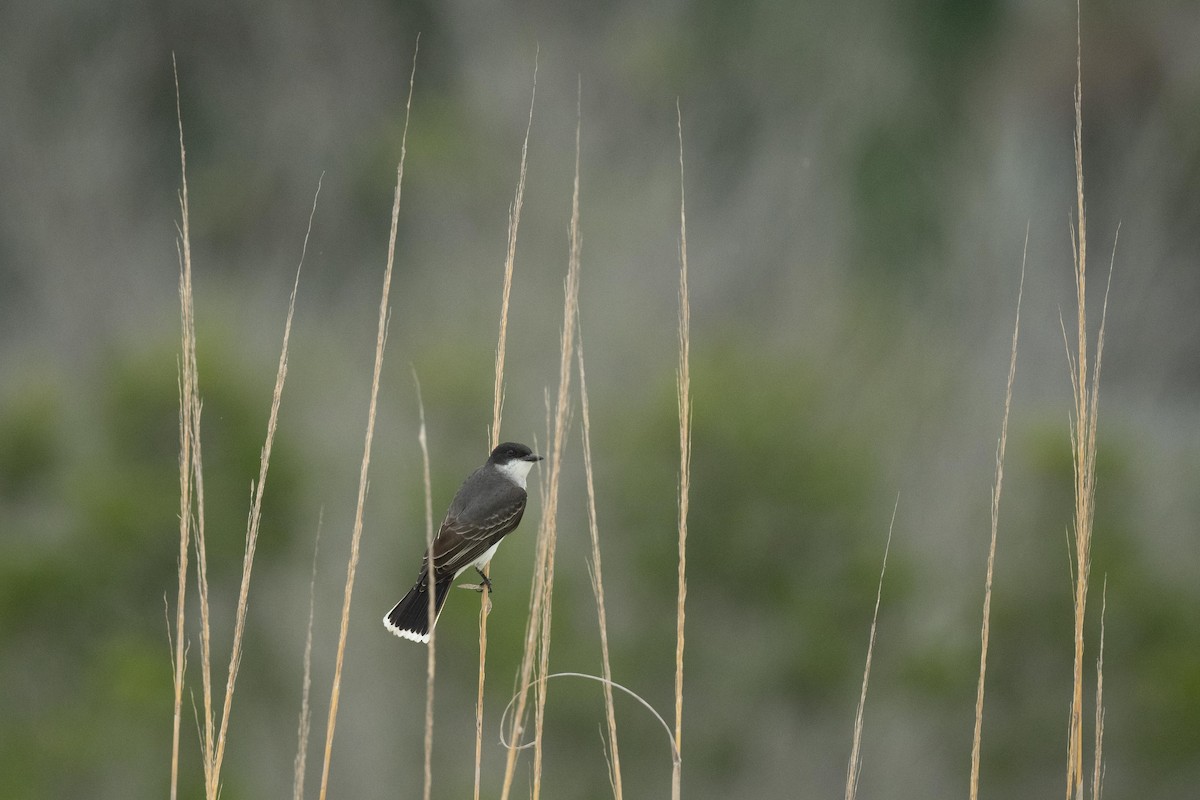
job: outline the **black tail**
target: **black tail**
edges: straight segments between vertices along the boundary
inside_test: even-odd
[[[400,637],[424,643],[429,642],[428,593],[427,578],[423,575],[404,597],[385,617],[383,621],[386,627]],[[448,577],[435,582],[436,602],[434,616],[438,617],[446,600],[453,578]]]

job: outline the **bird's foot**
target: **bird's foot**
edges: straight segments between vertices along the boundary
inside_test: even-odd
[[[482,582],[478,584],[465,583],[459,584],[459,588],[470,590],[481,593],[486,589],[489,595],[492,593],[493,588],[492,583],[486,575],[480,570],[476,568]]]
[[[489,595],[492,593],[493,589],[492,583],[486,574],[476,566],[476,570],[480,577],[484,588],[485,586]],[[482,587],[478,590],[482,592]]]

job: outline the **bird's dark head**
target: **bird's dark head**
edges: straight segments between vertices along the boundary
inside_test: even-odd
[[[541,456],[533,454],[530,448],[520,443],[507,442],[499,445],[493,450],[488,460],[500,473],[522,489],[526,487],[527,474],[536,462],[542,460]]]
[[[513,462],[527,462],[531,464],[541,460],[541,456],[533,454],[532,450],[524,444],[512,442],[506,442],[498,445],[491,453],[489,461],[499,466],[507,465]]]

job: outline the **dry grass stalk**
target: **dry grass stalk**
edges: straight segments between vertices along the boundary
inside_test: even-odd
[[[1073,689],[1069,724],[1066,798],[1084,798],[1083,741],[1083,690],[1084,626],[1090,573],[1095,494],[1096,435],[1098,416],[1098,388],[1103,348],[1108,293],[1106,289],[1096,344],[1095,363],[1090,374],[1088,367],[1088,340],[1086,320],[1086,228],[1082,152],[1082,101],[1081,40],[1078,2],[1077,4],[1077,78],[1074,94],[1075,117],[1074,150],[1076,173],[1077,229],[1072,240],[1077,309],[1077,339],[1074,357],[1068,344],[1067,350],[1074,400],[1071,418],[1071,438],[1073,458],[1075,506],[1073,523],[1074,567],[1074,638]],[[1109,286],[1112,272],[1110,265]]]
[[[431,797],[432,777],[432,757],[434,710],[435,668],[436,670],[435,643],[436,603],[428,603],[428,622],[429,638],[427,650],[427,691],[425,716],[424,767],[424,786],[423,797],[427,800]],[[422,454],[427,552],[433,553],[433,521],[430,465],[424,407],[419,380],[414,368],[413,375],[417,396],[419,416],[418,440]],[[428,585],[429,597],[434,597],[434,578],[432,568],[429,572]]]
[[[414,48],[413,65],[410,78],[405,121],[401,142],[401,156],[398,164],[391,219],[387,256],[379,309],[373,374],[353,530],[345,584],[339,636],[328,716],[321,785],[319,797],[323,800],[327,797],[328,780],[338,707],[353,588],[361,543],[363,515],[368,484],[368,475],[383,357],[387,335],[388,306],[393,269],[407,136],[419,43],[419,35]]]
[[[315,584],[316,580],[320,537],[323,524],[323,507],[319,513],[310,578],[310,603],[303,660],[303,677],[301,707],[299,715],[297,752],[294,762],[293,800],[303,800],[307,749],[311,725],[311,708],[310,701],[311,679],[311,662],[314,620],[315,614]]]
[[[981,631],[981,650],[974,723],[969,796],[971,800],[977,800],[980,762],[981,735],[985,690],[986,667],[990,634],[990,617],[994,564],[997,543],[999,508],[1003,479],[1003,470],[1017,356],[1020,316],[1029,232],[1027,224],[1018,294],[1016,317],[1012,339],[1001,429],[996,452],[995,476],[991,500],[991,518],[990,541],[987,561]]]
[[[601,645],[603,684],[608,740],[608,753],[610,780],[615,800],[622,800],[623,793],[612,686],[612,679],[607,632],[606,610],[594,486],[590,439],[590,420],[582,340],[582,335],[577,346],[577,361],[579,376],[584,460],[586,484],[589,531],[592,548],[592,554],[589,572],[596,601]]]
[[[1102,602],[1099,650],[1096,671],[1095,730],[1094,765],[1092,789],[1092,800],[1100,800],[1102,793],[1103,765],[1102,755],[1103,747],[1104,719],[1105,715],[1103,705],[1103,662],[1106,607],[1107,581],[1105,578],[1102,593]]]
[[[206,787],[212,785],[211,778],[215,761],[215,742],[212,679],[211,622],[207,571],[205,513],[201,429],[202,407],[198,395],[198,385],[194,383],[193,412],[193,483],[195,496],[194,503],[194,543],[197,559],[197,577],[200,618],[201,665],[202,669],[203,728],[201,732],[202,758]],[[195,364],[194,350],[191,357]]]
[[[249,521],[233,641],[220,729],[214,736],[214,717],[212,705],[211,650],[200,437],[201,409],[198,386],[190,242],[190,224],[186,177],[186,151],[184,146],[177,69],[175,73],[177,116],[179,127],[182,182],[180,201],[182,215],[180,233],[183,375],[180,388],[181,404],[181,549],[175,666],[175,717],[172,758],[172,797],[177,795],[178,769],[179,721],[183,678],[183,626],[188,534],[194,525],[198,565],[197,575],[200,595],[203,688],[204,698],[204,726],[201,732],[206,797],[215,798],[219,793],[219,779],[228,729],[228,721],[240,662],[251,571],[261,516],[261,503],[287,368],[287,354],[299,277],[312,223],[311,213],[302,253],[290,299],[266,439],[260,457],[260,469],[256,488],[252,486],[253,502]]]
[[[575,166],[569,234],[569,251],[567,277],[565,282],[563,326],[560,344],[560,380],[555,404],[554,426],[543,518],[547,528],[545,568],[539,650],[539,676],[547,676],[551,637],[552,602],[557,534],[557,509],[563,453],[570,410],[570,388],[575,335],[577,324],[581,244],[579,225],[581,110],[581,80],[577,97],[577,117]],[[543,752],[543,730],[547,685],[544,681],[537,694],[535,713],[536,729],[532,799],[540,798]]]
[[[889,528],[877,590],[861,689],[854,723],[852,749],[848,764],[845,792],[845,800],[853,800],[856,796],[861,769],[861,741],[864,713],[877,627],[877,621],[883,583],[899,498],[897,496]]]
[[[535,48],[533,83],[526,131],[522,146],[519,176],[513,203],[510,209],[502,295],[502,303],[495,363],[493,418],[490,430],[490,448],[494,449],[499,443],[504,394],[504,377],[508,316],[519,226],[526,182],[528,143],[531,130],[536,92],[539,48]],[[491,605],[490,592],[481,592],[481,603],[479,623],[479,663],[477,688],[474,778],[474,800],[480,800],[483,716],[483,704],[486,670],[487,620]],[[483,567],[485,577],[490,571],[490,564]]]
[[[680,272],[679,295],[679,363],[677,375],[680,457],[678,501],[678,553],[677,631],[675,685],[675,728],[674,737],[677,747],[681,750],[683,691],[683,661],[686,593],[686,549],[688,508],[690,489],[691,434],[692,418],[690,384],[690,303],[688,293],[688,282],[686,232],[686,208],[684,188],[684,159],[681,109],[677,100],[680,178]],[[681,760],[676,759],[672,780],[672,797],[678,800],[681,790]]]
[[[1081,161],[1081,51],[1077,3],[1077,80],[1074,93],[1075,119],[1076,124],[1073,139],[1076,175],[1078,227],[1072,240],[1077,301],[1077,356],[1072,360],[1069,344],[1067,350],[1074,401],[1071,435],[1075,488],[1073,589],[1074,635],[1073,689],[1069,724],[1066,798],[1076,797],[1082,800],[1083,790],[1082,739],[1083,666],[1084,648],[1083,627],[1086,604],[1088,573],[1090,565],[1090,525],[1083,521],[1089,519],[1086,475],[1088,455],[1086,451],[1087,433],[1087,343],[1085,322],[1086,250],[1086,218],[1083,212],[1083,181]]]
[[[530,685],[537,685],[535,717],[534,765],[532,795],[535,800],[540,796],[542,756],[541,735],[546,695],[544,680],[530,681],[536,647],[538,654],[539,676],[545,676],[548,672],[554,567],[557,530],[556,523],[558,492],[563,450],[569,413],[571,368],[577,317],[580,258],[579,207],[581,117],[577,117],[575,172],[569,238],[570,243],[567,276],[564,285],[564,316],[560,342],[560,378],[554,411],[548,468],[542,484],[542,517],[539,526],[535,569],[517,699],[509,740],[514,743],[520,740]],[[514,775],[517,748],[510,747],[507,754],[505,774],[501,798],[507,800]]]
[[[502,292],[502,304],[498,339],[495,361],[494,401],[490,443],[491,449],[499,445],[500,427],[504,395],[504,374],[508,317],[518,234],[526,182],[528,145],[532,124],[536,91],[539,49],[535,49],[535,57],[532,90],[525,135],[522,146],[518,181],[513,203],[510,209],[507,236],[507,243]]]
[[[260,526],[262,503],[272,448],[277,428],[279,409],[287,372],[288,350],[299,279],[320,187],[319,181],[301,256],[289,302],[266,436],[260,455],[260,468],[257,482],[252,485],[253,502],[249,519],[235,622],[234,634],[220,725],[207,786],[208,798],[215,800],[219,794],[221,772],[227,740],[229,718],[241,660],[247,612],[250,580]]]
[[[476,727],[475,748],[474,779],[474,800],[479,800],[480,794],[482,750],[483,708],[483,703],[486,673],[487,636],[487,620],[490,613],[491,604],[489,593],[485,591],[481,593],[481,603],[479,619],[479,636],[478,640],[479,660],[477,687],[475,729]],[[490,564],[485,566],[482,570],[485,576],[490,574]]]
[[[186,151],[184,145],[178,72],[173,53],[172,62],[175,85],[181,166],[181,186],[180,197],[181,219],[179,248],[180,252],[180,289],[182,338],[181,373],[179,388],[180,402],[180,449],[179,464],[180,486],[180,549],[178,561],[178,585],[173,658],[173,685],[174,693],[170,796],[174,800],[177,796],[181,715],[185,660],[184,642],[185,606],[193,490],[192,462],[194,385],[198,381],[193,347],[195,335],[190,246],[190,227],[186,171]]]
[[[539,536],[541,547],[537,554],[540,558],[537,563],[537,577],[533,583],[537,595],[536,614],[532,611],[527,625],[533,629],[532,643],[535,649],[531,651],[532,665],[535,675],[532,685],[535,695],[535,712],[538,703],[544,703],[547,682],[541,678],[541,636],[547,617],[543,610],[548,597],[552,599],[552,592],[546,592],[547,581],[552,580],[553,570],[551,563],[554,559],[556,550],[556,516],[552,522],[544,512],[539,524]],[[547,449],[553,441],[554,414],[549,387],[544,389],[544,400]],[[548,469],[539,474],[539,501],[543,510],[550,506],[551,474]],[[535,733],[529,747],[539,751],[542,746],[543,721],[535,718]],[[533,794],[534,780],[531,766],[531,798]],[[553,546],[550,534],[554,534]],[[540,780],[540,771],[536,780]]]
[[[548,539],[545,513],[543,513],[536,538],[533,577],[531,584],[529,607],[526,623],[522,660],[514,698],[509,704],[516,703],[508,740],[505,771],[500,800],[508,800],[515,772],[517,750],[525,748],[515,743],[520,742],[524,727],[528,693],[532,685],[531,680],[544,595],[543,588],[546,576],[546,564]],[[546,508],[549,491],[548,476],[544,475],[538,480],[542,507]],[[547,394],[547,426],[550,418],[549,399]],[[505,741],[502,731],[501,740]]]

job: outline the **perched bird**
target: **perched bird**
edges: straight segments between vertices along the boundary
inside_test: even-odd
[[[455,495],[439,531],[432,544],[432,564],[435,595],[434,620],[439,616],[453,581],[466,569],[474,567],[481,577],[483,585],[491,593],[491,583],[482,571],[497,550],[500,541],[517,527],[522,518],[527,502],[526,481],[532,465],[543,459],[524,444],[508,442],[497,446],[484,464],[469,475]],[[427,549],[416,583],[403,598],[383,619],[384,625],[397,636],[426,644],[430,639],[429,608],[429,572],[431,560]]]

